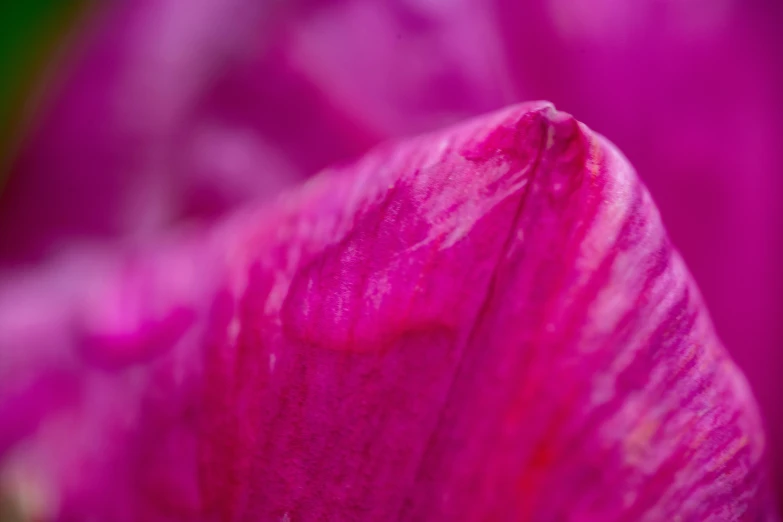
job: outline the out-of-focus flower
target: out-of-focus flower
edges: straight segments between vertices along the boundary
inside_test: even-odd
[[[464,1],[434,16],[397,3],[337,2],[326,7],[318,2],[273,2],[196,0],[185,8],[176,0],[141,0],[114,5],[95,14],[56,83],[15,160],[0,206],[0,262],[36,261],[76,240],[96,238],[147,237],[178,222],[213,218],[243,202],[267,197],[329,165],[355,157],[380,141],[442,126],[501,105],[493,73],[501,64],[486,61],[486,48],[474,49],[472,60],[464,61],[471,46],[466,37],[488,32],[489,15]]]
[[[507,109],[435,134],[377,149],[351,166],[325,172],[272,205],[240,213],[209,231],[164,241],[145,252],[88,252],[6,281],[0,304],[2,480],[5,509],[24,520],[378,520],[663,520],[775,520],[765,483],[763,431],[747,384],[718,342],[695,286],[669,242],[648,194],[618,150],[570,117],[540,103]]]

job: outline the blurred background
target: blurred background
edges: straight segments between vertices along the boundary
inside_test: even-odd
[[[246,201],[267,199],[330,164],[348,161],[380,141],[430,130],[521,100],[547,99],[615,142],[627,155],[654,196],[669,232],[701,287],[721,337],[750,380],[766,419],[779,487],[783,482],[783,62],[783,3],[773,0],[138,0],[123,2],[29,0],[4,3],[0,16],[0,269],[40,263],[77,242],[133,242],[175,227],[207,224]]]

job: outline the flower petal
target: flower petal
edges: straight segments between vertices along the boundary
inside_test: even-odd
[[[719,333],[733,357],[746,372],[761,405],[775,447],[783,438],[783,390],[779,376],[783,363],[783,329],[779,328],[783,311],[783,281],[780,270],[783,259],[783,215],[781,173],[783,169],[783,107],[782,40],[783,4],[771,2],[685,0],[681,1],[555,0],[533,1],[497,0],[496,11],[519,98],[543,97],[578,115],[593,128],[611,137],[629,157],[656,200],[671,235],[703,291]],[[783,447],[777,449],[779,490],[783,494]]]
[[[545,103],[513,107],[442,132],[377,149],[352,166],[326,172],[271,207],[237,214],[190,250],[173,248],[146,258],[135,288],[144,288],[130,315],[139,321],[89,331],[140,331],[177,308],[190,309],[194,322],[177,336],[167,337],[172,349],[139,350],[137,358],[128,357],[125,343],[118,357],[81,350],[84,321],[67,331],[72,340],[51,351],[71,361],[78,398],[13,445],[0,462],[18,504],[36,506],[30,499],[58,499],[56,511],[65,519],[138,520],[666,520],[775,520],[767,498],[763,433],[748,386],[717,340],[698,292],[666,236],[651,200],[620,153],[602,138]],[[0,355],[13,353],[15,337],[3,337]],[[128,295],[122,292],[100,292],[109,301]],[[30,357],[33,376],[47,368]],[[0,324],[14,309],[2,306]],[[0,389],[0,405],[10,400]]]

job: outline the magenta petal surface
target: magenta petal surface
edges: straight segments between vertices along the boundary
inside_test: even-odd
[[[268,208],[240,213],[197,241],[180,239],[142,255],[96,261],[93,292],[59,286],[63,299],[38,310],[50,317],[15,315],[10,302],[34,301],[37,286],[56,283],[37,276],[12,286],[17,296],[0,307],[0,324],[16,325],[16,334],[0,337],[1,372],[29,377],[0,390],[0,417],[19,408],[20,397],[30,397],[29,426],[9,434],[3,422],[0,475],[7,504],[45,519],[257,521],[284,520],[773,521],[766,484],[764,436],[748,386],[717,340],[698,291],[666,236],[652,201],[625,159],[610,143],[546,103],[509,108],[447,130],[374,150],[352,166],[324,172]],[[32,348],[20,356],[23,333]],[[61,332],[28,326],[36,320]]]
[[[783,366],[783,279],[780,268],[783,263],[783,148],[783,67],[782,3],[763,0],[698,1],[548,0],[537,1],[497,0],[497,17],[519,98],[548,98],[609,137],[626,153],[653,195],[671,235],[700,286],[722,340],[750,379],[773,437],[772,443],[777,459],[778,488],[783,496],[783,388],[779,376]]]

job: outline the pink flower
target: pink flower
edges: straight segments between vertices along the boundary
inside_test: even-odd
[[[719,17],[694,28],[666,2],[642,2],[634,12],[608,1],[584,11],[576,0],[491,5],[468,0],[451,4],[370,1],[268,3],[198,0],[183,11],[171,0],[142,0],[106,9],[94,21],[19,152],[0,209],[0,343],[0,520],[143,520],[777,520],[767,481],[765,434],[747,382],[721,346],[695,284],[667,237],[651,199],[624,157],[607,141],[546,103],[519,105],[453,125],[519,97],[550,97],[618,140],[662,203],[665,219],[718,313],[718,327],[750,373],[774,436],[780,417],[774,403],[774,347],[771,254],[762,234],[775,228],[774,199],[755,201],[755,194],[774,193],[776,110],[770,52],[753,63],[744,59],[762,37],[747,31],[754,15],[745,10],[735,28]],[[723,81],[699,106],[689,90],[698,77]],[[770,88],[741,106],[733,100],[759,85]],[[416,139],[389,142],[355,159],[380,141],[438,129]],[[683,202],[698,206],[697,219],[676,216]],[[729,267],[746,283],[720,287]],[[334,165],[297,188],[282,191],[328,165]],[[730,231],[724,249],[709,229]],[[662,38],[645,36],[650,24],[665,30]],[[662,180],[684,184],[669,191]]]
[[[763,431],[746,383],[717,340],[696,288],[666,236],[652,202],[619,152],[580,123],[542,103],[508,109],[436,134],[377,149],[350,167],[325,172],[270,207],[245,211],[198,239],[180,238],[169,247],[103,258],[93,253],[28,278],[13,277],[1,294],[3,427],[28,423],[4,435],[3,472],[6,502],[28,519],[80,520],[92,516],[104,520],[505,520],[662,520],[774,520],[765,483]]]

